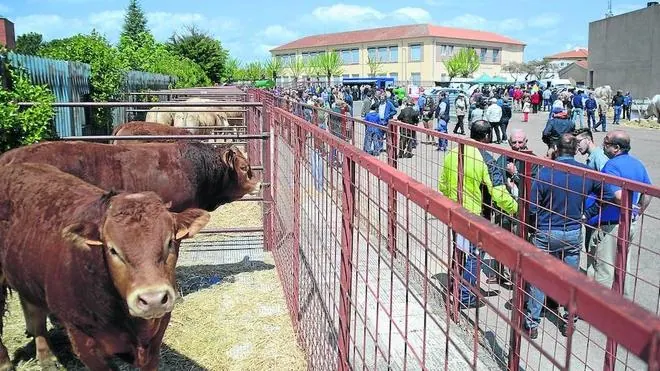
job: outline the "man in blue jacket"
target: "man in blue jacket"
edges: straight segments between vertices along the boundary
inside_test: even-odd
[[[593,93],[589,93],[589,96],[585,103],[585,107],[587,114],[587,128],[590,129],[594,129],[595,131],[596,123],[595,116],[595,112],[598,106],[596,99],[594,97]]]
[[[365,117],[364,120],[372,125],[365,125],[365,133],[363,150],[368,153],[374,156],[378,156],[382,147],[382,139],[384,132],[379,126],[381,125],[381,120],[378,113],[379,105],[375,103],[370,107],[370,110]]]
[[[579,90],[572,98],[572,107],[573,105],[572,114],[572,120],[577,126],[579,118],[579,128],[583,128],[583,113],[584,115],[583,108],[584,108],[583,101],[583,91]]]
[[[633,99],[630,93],[631,92],[626,92],[626,93],[623,100],[623,119],[626,119],[631,120],[630,115]]]
[[[548,167],[539,168],[538,178],[533,181],[531,190],[529,211],[530,215],[536,215],[536,231],[533,241],[535,246],[562,260],[575,270],[579,270],[580,252],[583,238],[581,226],[586,196],[590,192],[598,194],[598,184],[590,179]],[[529,297],[526,308],[525,328],[533,340],[537,337],[541,311],[545,300],[545,294],[536,287],[529,285],[528,293]],[[561,136],[557,144],[555,161],[583,168],[587,167],[574,159],[577,149],[577,140],[572,134],[566,133]],[[566,324],[564,320],[560,326],[561,333],[566,336]]]
[[[449,111],[450,113],[450,104],[445,92],[444,91],[439,93],[439,101],[435,111],[435,116],[437,119],[441,119],[445,121],[445,123],[449,123],[450,116]]]

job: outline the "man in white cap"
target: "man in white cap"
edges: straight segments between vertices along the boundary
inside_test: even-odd
[[[501,137],[502,139],[500,123],[502,115],[502,109],[497,103],[497,98],[490,98],[489,105],[484,114],[484,119],[489,122],[491,126],[495,133],[496,138],[497,138],[495,143],[501,144]]]
[[[468,109],[469,105],[464,93],[459,93],[459,94],[455,101],[455,110],[457,118],[457,123],[453,131],[454,135],[455,134],[465,135],[464,126],[464,119]]]

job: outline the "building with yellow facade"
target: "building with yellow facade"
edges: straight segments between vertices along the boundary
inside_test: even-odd
[[[271,49],[272,56],[281,58],[285,66],[291,58],[298,57],[308,60],[316,54],[335,51],[339,52],[343,63],[343,77],[364,77],[372,75],[368,60],[378,60],[379,72],[375,75],[394,77],[397,81],[420,85],[432,85],[436,81],[445,81],[450,80],[443,62],[450,58],[462,48],[473,48],[480,57],[481,65],[474,77],[486,74],[493,76],[500,75],[502,66],[510,62],[522,62],[525,45],[523,42],[491,32],[438,26],[429,24],[418,24],[308,36]],[[291,71],[286,67],[282,73],[281,81],[286,83],[292,80]]]

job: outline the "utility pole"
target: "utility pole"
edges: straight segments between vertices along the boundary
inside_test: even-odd
[[[606,18],[612,17],[613,16],[612,9],[612,0],[608,0],[608,6],[607,11],[605,15]]]

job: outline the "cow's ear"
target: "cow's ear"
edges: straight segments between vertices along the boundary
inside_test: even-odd
[[[169,201],[165,203],[164,202],[164,207],[168,210],[172,207],[172,203],[173,202]]]
[[[228,148],[226,150],[223,156],[223,160],[226,166],[227,166],[231,169],[234,169],[234,165],[237,151],[236,147],[232,145]]]
[[[175,239],[179,240],[186,238],[190,238],[197,234],[200,230],[206,226],[210,219],[210,215],[207,211],[200,209],[186,209],[185,211],[175,214],[176,228]]]
[[[73,242],[76,246],[84,249],[88,249],[93,246],[101,246],[104,244],[101,240],[98,226],[95,223],[87,222],[78,223],[72,224],[64,228],[61,235],[67,240]]]

